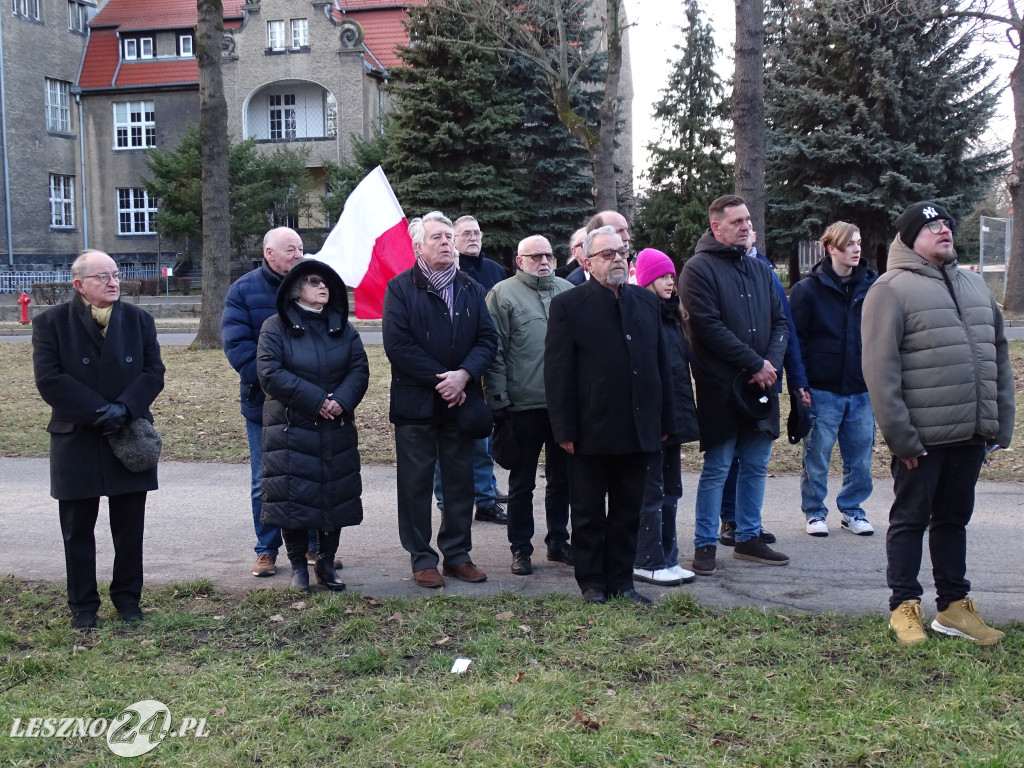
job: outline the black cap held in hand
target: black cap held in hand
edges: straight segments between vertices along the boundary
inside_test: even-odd
[[[896,220],[895,224],[902,242],[912,249],[917,236],[921,229],[930,221],[944,219],[951,222],[951,228],[955,235],[956,225],[952,218],[942,206],[936,203],[924,201],[909,205]]]

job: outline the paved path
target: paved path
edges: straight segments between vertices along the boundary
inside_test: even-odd
[[[815,613],[884,614],[887,609],[884,544],[885,522],[892,497],[890,482],[879,481],[865,508],[878,534],[860,538],[840,530],[835,515],[829,517],[833,533],[825,539],[806,536],[799,508],[799,477],[769,477],[764,508],[765,526],[779,536],[778,548],[791,556],[790,567],[763,566],[733,559],[729,548],[719,548],[719,573],[680,587],[662,588],[640,584],[639,589],[654,598],[681,589],[706,604],[718,606],[757,606],[767,610],[785,609]],[[145,583],[158,585],[208,577],[222,591],[287,587],[286,572],[265,580],[251,577],[253,533],[248,495],[249,465],[164,463],[160,467],[161,489],[149,495],[145,550]],[[969,528],[969,578],[984,616],[996,622],[1024,621],[1024,560],[1020,555],[1024,529],[1024,484],[982,482],[978,487],[976,514]],[[2,571],[26,579],[63,582],[65,574],[56,502],[48,496],[48,460],[0,458],[0,493],[4,497],[5,549]],[[364,523],[342,531],[340,555],[346,563],[342,574],[350,589],[369,596],[423,596],[433,593],[412,584],[408,558],[398,543],[395,509],[395,469],[389,466],[364,466]],[[544,560],[543,530],[534,538],[536,574],[526,577],[512,576],[505,527],[475,522],[473,560],[489,574],[488,582],[474,586],[449,579],[445,590],[453,594],[481,596],[510,591],[532,596],[552,593],[579,594],[570,568]],[[679,518],[681,560],[685,566],[692,551],[693,511],[696,477],[686,474]],[[98,569],[101,580],[110,576],[112,549],[104,510],[97,525]],[[935,613],[927,554],[924,575],[926,615]],[[542,522],[542,493],[537,493],[536,518]],[[502,487],[508,479],[499,471]]]

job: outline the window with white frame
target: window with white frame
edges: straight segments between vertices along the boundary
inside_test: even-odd
[[[309,46],[308,31],[308,19],[293,19],[290,21],[291,33],[291,48],[297,49]]]
[[[333,137],[337,137],[337,121],[338,115],[337,102],[333,94],[329,92],[325,92],[324,99],[324,136]]]
[[[68,0],[69,29],[75,32],[82,33],[86,33],[89,17],[89,6],[77,0]]]
[[[269,94],[269,132],[271,140],[286,140],[295,139],[297,134],[296,127],[296,94]]]
[[[70,90],[70,82],[46,78],[45,83],[46,117],[46,123],[47,131],[58,133],[70,133],[71,129]]]
[[[194,57],[193,40],[193,36],[189,34],[178,35],[178,55],[181,57]]]
[[[65,175],[49,174],[49,197],[51,213],[50,226],[54,228],[74,228],[74,177]]]
[[[123,38],[123,56],[125,60],[149,59],[155,57],[155,49],[153,37],[133,37],[133,38]]]
[[[150,199],[145,189],[139,188],[118,188],[117,192],[118,200],[118,233],[122,235],[143,234],[154,234],[156,223],[155,217],[157,212],[155,201]]]
[[[155,147],[155,119],[154,104],[151,100],[137,102],[120,102],[114,103],[115,149],[125,149]]]
[[[285,24],[283,20],[267,21],[268,41],[268,48],[276,51],[285,49]]]
[[[13,0],[13,14],[35,20],[40,20],[39,0]]]
[[[139,39],[140,45],[140,57],[144,59],[153,58],[155,55],[154,39],[150,37],[144,37]]]
[[[138,40],[134,38],[127,38],[123,40],[124,48],[124,60],[134,60],[138,58]]]

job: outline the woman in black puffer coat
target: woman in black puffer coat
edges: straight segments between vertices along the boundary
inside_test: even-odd
[[[327,264],[308,259],[296,265],[284,278],[277,294],[277,313],[263,324],[258,345],[257,368],[260,383],[267,396],[263,411],[263,524],[280,527],[292,570],[292,587],[309,590],[309,579],[306,558],[308,528],[318,530],[319,548],[314,569],[317,582],[335,592],[345,589],[333,566],[342,527],[360,524],[362,517],[360,463],[353,413],[368,389],[369,365],[359,334],[348,321],[348,301],[344,282]]]

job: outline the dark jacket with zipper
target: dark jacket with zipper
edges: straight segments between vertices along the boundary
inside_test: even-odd
[[[389,280],[384,299],[382,329],[384,350],[391,364],[390,421],[396,424],[428,424],[455,417],[454,412],[437,392],[438,374],[465,368],[471,378],[466,387],[467,397],[483,398],[480,379],[493,361],[497,347],[497,334],[484,301],[485,291],[477,281],[457,270],[453,284],[453,311],[450,315],[445,300],[428,282],[417,264]]]
[[[687,316],[687,337],[690,344],[691,366],[695,380],[701,449],[705,450],[745,431],[760,430],[775,438],[779,435],[779,398],[772,392],[772,415],[756,423],[744,418],[733,403],[731,395],[733,379],[739,374],[749,377],[761,370],[766,359],[781,373],[788,336],[788,320],[773,283],[772,270],[760,260],[748,257],[743,246],[728,246],[717,241],[709,228],[698,242],[694,256],[685,263],[681,276],[679,293]]]
[[[39,315],[33,322],[33,356],[36,387],[52,409],[47,429],[50,435],[51,495],[60,501],[149,491],[157,489],[157,468],[133,474],[115,457],[105,436],[94,425],[98,409],[115,401],[125,405],[131,418],[143,418],[153,423],[150,407],[164,386],[164,371],[153,316],[134,305],[117,301],[113,305],[106,335],[102,335],[89,307],[76,292],[74,298]]]
[[[238,372],[240,379],[240,406],[243,416],[250,421],[261,423],[264,394],[259,384],[256,361],[259,336],[264,322],[276,312],[276,294],[283,278],[264,260],[259,267],[245,274],[233,283],[227,293],[221,321],[222,346],[230,364]]]
[[[830,258],[826,256],[814,266],[808,275],[791,288],[789,300],[810,387],[845,396],[867,392],[862,370],[861,317],[865,295],[877,276],[862,259],[851,273],[851,279],[845,283],[833,270]]]
[[[288,529],[316,529],[330,531],[362,522],[360,462],[354,412],[368,389],[369,365],[359,334],[348,321],[347,291],[341,279],[327,265],[309,259],[297,264],[284,278],[276,298],[277,313],[264,323],[259,339],[257,361],[258,379],[267,396],[263,409],[263,492],[262,523]],[[330,298],[319,314],[304,309],[288,298],[290,287],[310,272],[326,278]],[[329,395],[342,406],[343,414],[333,420],[320,417],[319,410]]]

